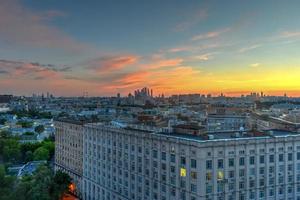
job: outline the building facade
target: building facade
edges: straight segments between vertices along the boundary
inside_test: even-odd
[[[210,132],[235,131],[239,131],[241,128],[246,129],[248,128],[247,119],[247,117],[246,116],[236,115],[216,115],[212,114],[207,116],[207,131]]]
[[[61,170],[69,174],[72,179],[72,189],[77,196],[81,197],[82,185],[83,163],[83,123],[77,121],[65,120],[58,120],[54,122],[56,131],[55,136],[55,170]]]
[[[217,200],[242,200],[253,199],[300,200],[300,134],[275,130],[266,134],[257,135],[242,133],[238,136],[231,133],[217,133],[207,139],[196,136],[167,133],[155,133],[150,131],[138,130],[128,127],[118,127],[106,124],[89,124],[84,126],[83,149],[83,183],[82,192],[84,200]]]

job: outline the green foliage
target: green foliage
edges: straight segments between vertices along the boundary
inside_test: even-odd
[[[33,122],[27,121],[19,121],[15,124],[22,126],[22,128],[31,128],[33,126]]]
[[[20,145],[18,141],[14,139],[7,139],[3,142],[5,143],[0,142],[0,153],[2,153],[4,162],[8,162],[17,163],[17,161],[19,161],[21,157]]]
[[[38,119],[46,118],[47,119],[51,119],[53,117],[50,112],[41,112],[37,110],[33,110],[25,111],[26,110],[20,111],[16,110],[14,111],[9,112],[7,113],[12,114],[17,115],[17,116],[19,119],[23,117],[26,117]]]
[[[0,164],[0,200],[58,200],[67,189],[71,179],[68,175],[59,173],[56,175],[53,174],[49,167],[45,166],[40,167],[34,174],[33,176],[27,176],[17,179],[13,176],[7,175],[5,170],[5,166]],[[10,166],[12,164],[18,164],[35,160],[46,160],[50,159],[50,155],[54,155],[54,142],[50,140],[45,141],[40,143],[30,143],[20,144],[18,139],[2,132],[0,136],[0,163],[4,163],[6,166]]]
[[[48,160],[54,156],[55,149],[54,142],[50,140],[48,140],[38,143],[27,143],[21,144],[18,139],[2,132],[1,134],[0,132],[0,163],[3,162],[7,164],[18,164],[35,160]]]
[[[39,134],[43,132],[44,132],[45,129],[43,125],[38,125],[40,126],[35,127],[35,132],[39,133]]]
[[[35,134],[32,132],[25,132],[23,135],[31,136]]]
[[[50,141],[44,141],[40,144],[49,151],[50,157],[54,156],[55,150],[55,146],[54,142]]]
[[[12,199],[21,200],[57,200],[61,198],[64,192],[68,192],[68,186],[71,182],[71,178],[66,174],[60,171],[59,171],[54,175],[50,169],[46,166],[41,166],[35,173],[33,176],[28,176],[23,178],[17,182],[17,185]]]
[[[0,165],[0,199],[3,200],[11,200],[12,198],[12,193],[15,180],[16,180],[15,177],[10,176],[6,176],[5,168],[4,165]]]
[[[27,151],[25,154],[25,162],[29,162],[33,160],[34,159],[34,155],[33,155],[32,151]]]
[[[43,147],[40,147],[36,149],[33,154],[33,159],[36,160],[48,160],[50,157],[49,150],[47,148]]]
[[[69,175],[61,171],[57,171],[53,179],[53,183],[50,191],[51,195],[53,198],[54,199],[61,199],[62,194],[68,191],[69,188],[68,188],[71,183],[71,179]]]
[[[10,137],[11,133],[8,131],[2,130],[4,131],[0,131],[0,140],[2,138],[6,138]]]
[[[4,125],[7,121],[5,118],[0,118],[0,125]]]

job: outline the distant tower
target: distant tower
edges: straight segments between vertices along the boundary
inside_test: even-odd
[[[153,97],[153,90],[151,88],[151,97]]]

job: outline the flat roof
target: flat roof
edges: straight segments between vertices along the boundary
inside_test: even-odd
[[[224,140],[228,140],[247,139],[266,138],[279,137],[283,137],[299,135],[300,137],[300,133],[287,131],[283,130],[267,130],[269,131],[259,132],[253,132],[249,131],[239,132],[235,131],[227,132],[222,132],[212,133],[205,135],[195,135],[189,134],[173,133],[175,132],[169,133],[162,132],[158,133],[155,133],[155,134],[184,139],[186,139],[198,141],[205,141]],[[210,140],[209,137],[211,134],[212,138]],[[235,134],[238,133],[238,135]]]

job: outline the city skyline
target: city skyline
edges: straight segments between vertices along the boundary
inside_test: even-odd
[[[128,1],[120,3],[114,3],[106,1],[91,1],[87,4],[69,0],[61,2],[48,0],[39,2],[32,0],[2,0],[0,6],[0,93],[19,95],[27,95],[50,92],[57,96],[82,96],[83,92],[88,92],[90,96],[114,96],[118,93],[124,95],[146,86],[153,89],[157,95],[162,93],[166,95],[187,93],[216,94],[223,93],[230,96],[238,96],[255,91],[262,91],[268,95],[277,95],[300,96],[300,48],[300,40],[299,1],[255,1],[243,2],[231,0],[223,4],[219,1],[189,1],[189,3],[177,1]]]

